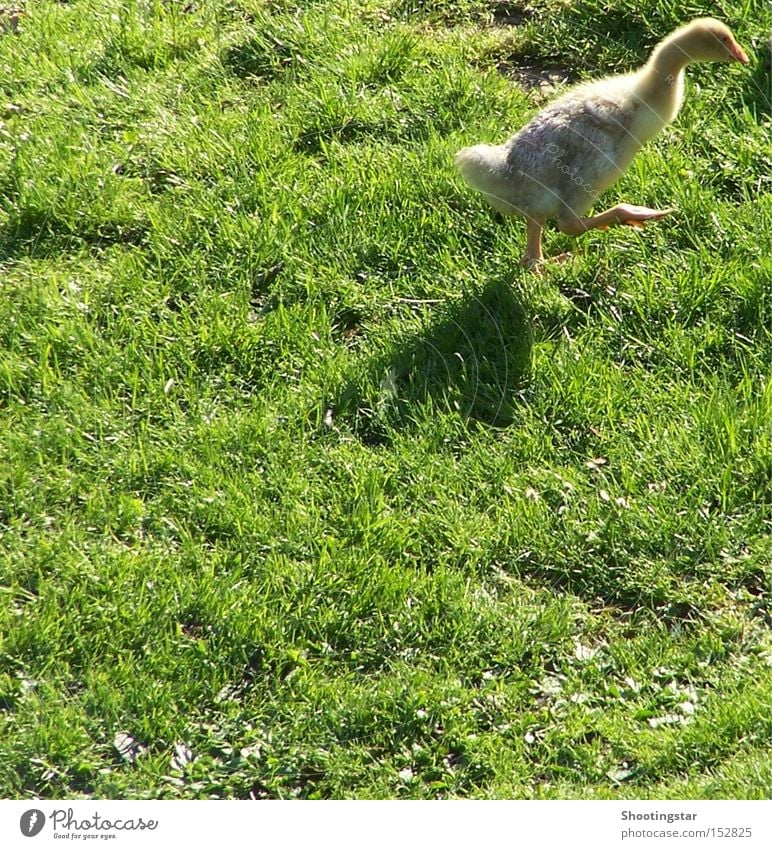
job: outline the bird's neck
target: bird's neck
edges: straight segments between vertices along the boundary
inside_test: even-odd
[[[684,32],[677,32],[665,39],[656,46],[648,62],[645,67],[665,80],[669,78],[675,80],[683,71],[687,64],[691,61],[688,48],[685,43]]]
[[[660,43],[655,49],[646,65],[641,69],[636,87],[636,94],[643,101],[660,117],[663,126],[673,120],[680,109],[684,88],[684,70],[689,61],[689,57],[677,39],[671,37]]]

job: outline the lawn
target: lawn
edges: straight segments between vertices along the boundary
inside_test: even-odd
[[[586,2],[179,0],[29,0],[17,24],[0,14],[0,795],[15,798],[760,798],[772,796],[772,385],[769,5],[761,0],[726,0],[721,15],[751,57],[751,65],[704,65],[690,69],[686,102],[678,120],[647,146],[596,209],[622,201],[678,211],[641,231],[618,228],[572,240],[551,228],[545,251],[573,250],[577,257],[538,276],[521,268],[524,222],[497,217],[453,170],[453,153],[464,145],[507,138],[563,83],[636,67],[660,37],[699,12],[717,14],[715,4],[660,0]]]

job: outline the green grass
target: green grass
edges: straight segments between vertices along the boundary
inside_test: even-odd
[[[753,58],[750,67],[708,66],[692,69],[687,101],[678,121],[645,149],[609,198],[679,210],[641,233],[622,228],[572,241],[552,230],[546,250],[575,249],[577,259],[538,278],[520,269],[523,222],[498,220],[453,172],[452,155],[462,144],[505,138],[532,114],[540,98],[497,69],[539,64],[568,67],[577,79],[639,64],[657,38],[682,21],[716,6],[663,0],[501,5],[485,0],[327,2],[29,1],[18,31],[0,35],[0,749],[0,795],[11,797],[272,797],[761,798],[772,794],[770,450],[772,336],[769,165],[769,7],[760,1],[726,2],[722,14]]]

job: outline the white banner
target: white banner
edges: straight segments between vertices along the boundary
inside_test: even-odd
[[[751,849],[772,847],[772,803],[755,801],[623,801],[446,801],[424,802],[396,801],[269,801],[247,802],[205,801],[0,801],[0,847],[35,847],[93,845],[122,847],[281,847],[285,849],[327,847],[338,849],[412,849],[418,847],[449,849],[481,846],[538,848],[603,849],[607,847],[715,847]]]

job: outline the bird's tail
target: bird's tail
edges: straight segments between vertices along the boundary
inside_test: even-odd
[[[513,212],[513,205],[504,198],[507,167],[506,158],[502,147],[483,144],[479,144],[474,146],[461,149],[456,153],[455,163],[462,177],[468,185],[484,194],[489,203],[496,209],[502,212],[509,213]]]

